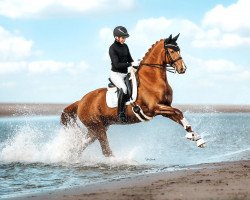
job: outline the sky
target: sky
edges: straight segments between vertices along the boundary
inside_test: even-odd
[[[126,42],[134,60],[141,59],[151,46],[158,40],[180,33],[178,43],[183,59],[187,66],[186,74],[174,74],[166,73],[174,92],[173,104],[250,104],[250,69],[249,64],[250,56],[250,0],[209,0],[205,1],[195,0],[177,0],[173,1],[167,0],[90,0],[0,0],[0,103],[70,103],[80,99],[87,93],[95,89],[107,86],[111,67],[108,49],[114,40],[112,32],[116,26],[121,25],[126,27],[130,35]]]

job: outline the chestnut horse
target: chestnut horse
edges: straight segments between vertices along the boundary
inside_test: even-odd
[[[196,141],[198,147],[204,147],[206,142],[196,133],[192,130],[191,126],[184,117],[182,112],[178,108],[171,107],[172,99],[172,89],[167,80],[167,68],[170,66],[180,74],[185,73],[186,67],[180,54],[180,50],[176,42],[179,34],[173,38],[171,34],[167,39],[162,39],[154,44],[148,51],[140,63],[136,74],[138,81],[138,89],[137,98],[134,104],[128,105],[126,107],[126,113],[128,120],[126,123],[120,123],[117,114],[117,108],[111,108],[106,105],[106,96],[107,88],[102,88],[92,91],[87,94],[80,100],[70,105],[63,110],[61,117],[61,123],[66,127],[75,125],[77,117],[81,121],[88,130],[87,137],[87,142],[82,147],[83,150],[97,139],[99,140],[101,146],[102,152],[104,156],[113,156],[107,138],[107,131],[109,126],[113,124],[131,124],[141,122],[136,116],[132,110],[133,106],[136,105],[140,106],[144,114],[149,118],[159,115],[166,117],[174,121],[183,126],[186,131],[186,138]]]

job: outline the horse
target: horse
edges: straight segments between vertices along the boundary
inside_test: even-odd
[[[66,107],[61,114],[61,122],[64,127],[73,127],[79,120],[87,129],[87,140],[82,146],[82,151],[97,139],[100,143],[103,155],[107,157],[113,156],[107,137],[107,131],[110,125],[121,124],[127,125],[141,122],[141,120],[137,117],[133,111],[135,105],[140,107],[147,119],[151,119],[158,115],[168,118],[181,125],[186,132],[186,138],[193,141],[196,141],[198,147],[205,147],[205,141],[197,133],[193,131],[191,126],[186,119],[180,110],[171,106],[173,98],[173,91],[168,82],[167,75],[167,71],[170,71],[169,67],[179,74],[184,74],[187,68],[180,54],[180,49],[176,41],[178,40],[179,34],[174,37],[171,34],[168,38],[159,40],[148,49],[148,51],[140,62],[139,66],[136,72],[138,83],[137,98],[133,104],[126,105],[126,110],[127,122],[123,123],[119,121],[117,114],[117,107],[113,108],[108,107],[106,103],[106,96],[107,88],[100,88],[88,93],[79,100]]]

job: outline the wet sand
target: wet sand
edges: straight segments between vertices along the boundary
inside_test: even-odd
[[[250,160],[243,161],[226,162],[207,164],[192,166],[187,169],[183,169],[178,171],[168,172],[161,172],[122,179],[113,180],[108,182],[100,183],[87,186],[57,191],[20,198],[20,199],[31,200],[46,200],[50,199],[55,200],[124,200],[165,200],[169,199],[173,200],[184,199],[190,200],[201,199],[213,200],[217,199],[230,200],[245,200],[250,199]]]
[[[36,103],[32,104],[28,103],[0,103],[0,117],[8,116],[39,115],[59,115],[62,111],[68,104],[42,104]],[[247,113],[245,112],[250,112],[250,105],[191,105],[187,104],[183,105],[175,105],[173,104],[172,106],[177,108],[184,112],[186,111],[198,113],[197,112],[207,113],[205,112],[226,112],[230,113],[241,112]]]

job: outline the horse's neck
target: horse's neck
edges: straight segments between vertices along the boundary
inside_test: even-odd
[[[156,84],[161,84],[161,85],[166,83],[167,85],[167,80],[166,73],[165,69],[159,67],[147,66],[143,66],[138,72],[138,76],[140,80],[141,81],[139,82],[144,81],[147,83],[155,85]]]
[[[145,80],[146,82],[157,83],[162,84],[162,81],[167,84],[166,70],[162,67],[157,65],[154,66],[154,64],[158,64],[162,65],[163,63],[162,53],[163,49],[162,48],[163,46],[162,41],[161,41],[156,44],[151,49],[146,55],[142,61],[141,63],[144,63],[148,65],[143,65],[140,69],[139,67],[138,74],[139,76],[142,81]],[[151,66],[149,65],[152,64]]]
[[[162,48],[163,46],[162,41],[160,41],[154,45],[149,51],[144,58],[143,57],[142,63],[153,64],[163,64],[162,54],[163,48]]]

